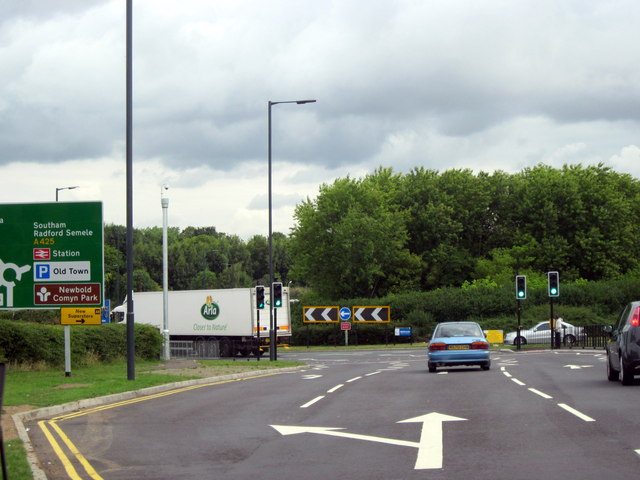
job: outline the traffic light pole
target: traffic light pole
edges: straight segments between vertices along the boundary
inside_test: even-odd
[[[521,328],[521,309],[520,300],[516,298],[517,306],[517,325],[516,342],[517,344],[515,349],[519,351],[521,348],[520,334]]]
[[[272,343],[270,347],[270,351],[273,355],[270,359],[277,362],[277,332],[278,328],[277,315],[278,308],[273,308],[273,327],[274,325]]]
[[[549,297],[550,307],[550,317],[551,339],[551,349],[558,348],[560,347],[559,344],[556,344],[556,329],[554,313],[554,304],[553,297]]]
[[[260,319],[260,309],[257,309],[257,349],[256,353],[257,361],[260,361],[260,356],[261,340]]]

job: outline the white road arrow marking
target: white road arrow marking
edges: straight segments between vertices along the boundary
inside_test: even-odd
[[[399,423],[423,423],[422,428],[418,453],[414,469],[441,469],[443,461],[443,440],[442,423],[446,421],[465,421],[466,419],[458,417],[441,414],[433,411],[432,413],[398,422]]]
[[[565,365],[564,368],[569,368],[573,370],[574,369],[579,369],[593,367],[593,365]]]
[[[309,433],[320,434],[338,437],[355,439],[395,445],[402,446],[408,446],[416,448],[419,448],[419,443],[415,442],[363,435],[338,431],[343,428],[321,427],[287,426],[279,425],[270,425],[283,435],[289,435],[303,433]]]
[[[433,412],[425,415],[404,420],[397,423],[422,423],[420,441],[416,442],[372,436],[342,432],[343,428],[270,425],[282,435],[288,435],[304,433],[310,433],[375,442],[399,446],[406,446],[419,449],[414,469],[441,469],[443,464],[443,442],[442,423],[446,421],[465,421],[466,419]]]

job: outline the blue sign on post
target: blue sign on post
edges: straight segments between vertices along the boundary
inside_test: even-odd
[[[350,308],[346,307],[342,307],[339,313],[341,320],[346,321],[350,319],[351,317],[351,312]]]
[[[395,335],[398,336],[411,336],[412,334],[412,328],[410,327],[397,327],[395,330]]]
[[[105,299],[104,303],[104,307],[102,309],[102,315],[101,322],[102,324],[106,324],[110,323],[110,299]]]

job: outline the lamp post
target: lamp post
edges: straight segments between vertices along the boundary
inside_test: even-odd
[[[70,325],[64,325],[64,331],[65,371],[65,376],[70,378],[71,374],[71,348],[70,329]],[[59,198],[58,192],[62,190],[70,190],[78,188],[78,186],[68,186],[64,187],[56,187],[56,202],[58,202]]]
[[[59,198],[58,192],[62,190],[70,190],[78,188],[80,186],[68,186],[66,187],[56,187],[56,202],[58,202],[58,198]]]
[[[272,128],[271,113],[273,105],[282,104],[299,104],[316,103],[314,98],[309,100],[301,100],[268,102],[268,200],[269,222],[268,251],[269,249],[269,292],[270,298],[269,302],[270,320],[270,360],[273,361],[277,360],[277,320],[274,319],[273,305],[272,298],[274,278],[273,271],[273,256],[272,233]]]
[[[163,356],[165,361],[170,360],[170,343],[169,330],[168,307],[168,241],[167,237],[168,215],[169,198],[165,195],[169,188],[166,184],[161,187],[161,204],[163,212],[162,252],[163,264],[163,327],[164,347]]]

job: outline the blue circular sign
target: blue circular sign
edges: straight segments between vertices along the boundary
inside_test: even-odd
[[[342,307],[339,312],[341,320],[345,321],[350,319],[351,317],[351,312],[350,308],[346,307]]]

